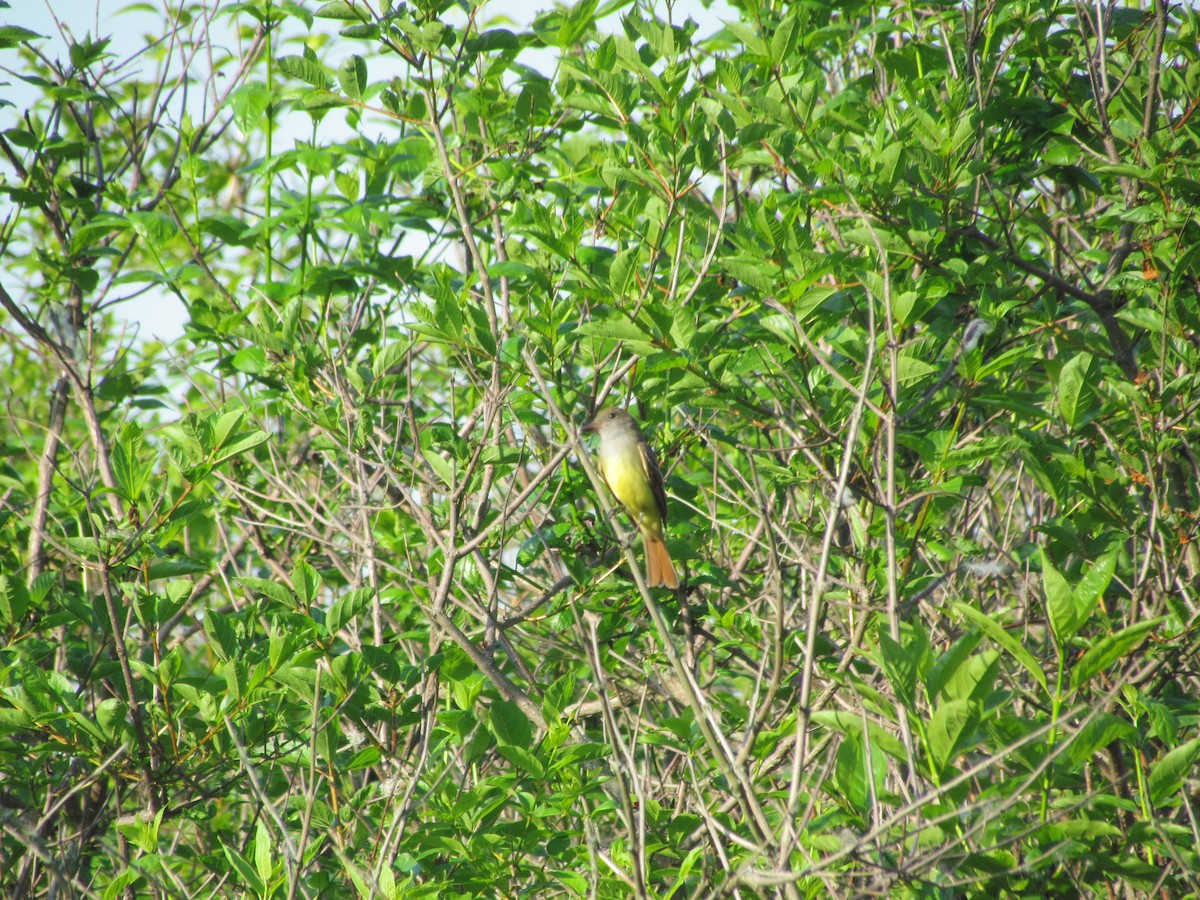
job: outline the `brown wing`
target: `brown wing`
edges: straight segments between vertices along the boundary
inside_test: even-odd
[[[667,521],[667,499],[664,484],[664,480],[658,465],[654,452],[643,439],[638,446],[644,470],[651,483],[660,515],[663,522]]]

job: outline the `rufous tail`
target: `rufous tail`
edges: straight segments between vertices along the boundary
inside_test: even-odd
[[[647,582],[650,587],[662,586],[674,589],[678,587],[679,581],[666,545],[662,537],[645,531],[643,535],[646,556]]]

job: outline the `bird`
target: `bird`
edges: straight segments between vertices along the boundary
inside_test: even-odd
[[[664,539],[663,527],[667,518],[667,501],[663,478],[655,456],[632,415],[621,407],[606,407],[581,429],[599,436],[597,457],[600,473],[608,488],[624,508],[641,533],[645,550],[647,584],[652,587],[678,588],[679,580]]]

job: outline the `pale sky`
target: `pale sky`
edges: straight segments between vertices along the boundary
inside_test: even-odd
[[[67,48],[55,24],[55,17],[65,23],[77,41],[89,34],[112,38],[108,50],[121,59],[141,49],[145,38],[160,22],[159,14],[137,10],[120,12],[131,5],[130,0],[19,0],[9,9],[0,9],[0,25],[17,25],[35,31],[49,39],[38,43],[39,50],[50,59],[66,59]],[[115,312],[126,320],[142,339],[156,338],[169,343],[182,333],[186,312],[174,297],[156,292],[149,292],[115,307]],[[698,0],[677,0],[673,7],[672,20],[678,24],[690,17],[698,23],[700,36],[710,35],[719,30],[723,20],[736,20],[737,14],[722,0],[715,0],[708,9]],[[26,84],[5,71],[0,71],[0,95],[15,105],[0,109],[0,129],[11,127],[25,106],[36,97],[39,89]],[[536,11],[557,5],[551,0],[494,0],[484,8],[488,17],[507,16],[518,22],[528,22]],[[18,62],[15,51],[0,52],[0,69],[10,68]],[[336,23],[318,20],[314,28]],[[305,5],[315,10],[321,3],[313,1]],[[666,4],[660,3],[659,7],[665,16]],[[17,297],[24,292],[14,285]]]

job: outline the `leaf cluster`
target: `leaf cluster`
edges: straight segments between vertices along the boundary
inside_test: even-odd
[[[2,453],[0,464],[0,842],[5,892],[17,896],[726,896],[1195,894],[1197,887],[1197,555],[1200,237],[1197,12],[1160,3],[1120,8],[1025,2],[957,6],[735,2],[737,18],[704,27],[666,4],[585,1],[516,23],[477,3],[244,2],[227,7],[196,0],[172,8],[143,54],[120,59],[108,37],[69,39],[63,55],[23,26],[0,28],[0,60],[39,96],[0,122]],[[685,585],[676,593],[645,589],[631,523],[613,511],[577,426],[613,402],[633,411],[662,461],[671,503],[667,539]],[[139,301],[183,309],[182,333],[165,343],[136,338],[117,315]]]

